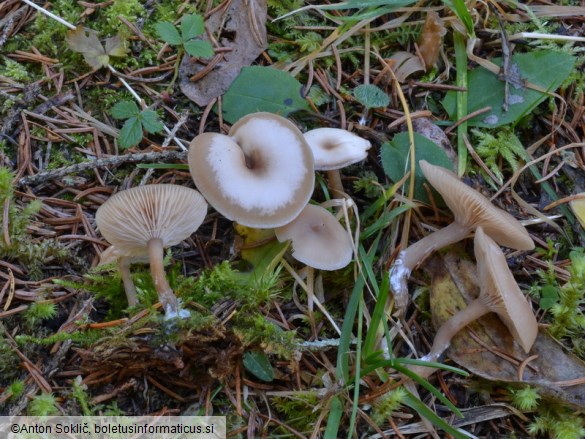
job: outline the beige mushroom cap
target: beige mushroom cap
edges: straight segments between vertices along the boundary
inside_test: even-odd
[[[99,229],[106,240],[112,244],[121,255],[128,256],[143,256],[147,254],[148,241],[154,238],[160,238],[165,248],[178,244],[197,230],[204,220],[207,210],[207,204],[199,192],[193,189],[176,185],[166,184],[155,184],[132,188],[119,192],[111,197],[99,207],[96,213],[96,222]]]
[[[481,226],[487,234],[499,244],[503,246],[519,250],[532,250],[535,246],[526,229],[510,214],[494,206],[488,199],[478,192],[465,184],[452,172],[422,160],[419,163],[422,171],[426,178],[441,195],[449,208],[454,214],[456,222],[467,228],[472,229]]]
[[[346,130],[334,128],[318,128],[306,132],[304,136],[312,151],[314,156],[316,170],[329,170],[340,169],[363,160],[367,157],[367,151],[371,147],[371,143],[355,134]]]
[[[197,187],[215,209],[227,218],[249,227],[266,228],[282,226],[296,217],[308,202],[313,192],[314,182],[313,155],[302,134],[295,125],[283,117],[268,113],[261,112],[245,116],[232,126],[228,136],[211,133],[205,133],[195,137],[191,143],[188,155],[190,171]]]
[[[347,232],[330,212],[320,206],[308,204],[292,222],[275,230],[276,237],[281,242],[291,240],[293,248],[292,256],[299,261],[311,267],[322,270],[335,270],[343,268],[351,262],[353,253],[351,240]]]
[[[476,231],[474,245],[478,271],[478,277],[481,289],[480,299],[491,311],[496,313],[508,328],[514,338],[527,353],[535,342],[538,331],[538,324],[530,306],[517,284],[507,264],[506,259],[499,246],[479,227]]]

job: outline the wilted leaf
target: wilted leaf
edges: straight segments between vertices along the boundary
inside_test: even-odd
[[[576,357],[567,353],[559,343],[541,330],[534,345],[528,354],[516,343],[505,325],[495,314],[490,313],[460,331],[452,340],[446,354],[460,366],[486,379],[501,382],[529,384],[538,389],[539,394],[583,408],[585,407],[585,384],[567,385],[571,381],[585,376],[585,363]],[[477,285],[475,265],[468,261],[461,259],[452,251],[442,258],[434,257],[426,264],[426,270],[431,276],[431,307],[433,324],[436,329],[478,295],[480,289]],[[530,356],[538,356],[527,362],[522,378],[517,377],[520,364]]]
[[[528,53],[517,54],[512,57],[512,72],[518,77],[510,86],[509,110],[504,112],[503,108],[505,83],[496,75],[481,67],[472,70],[468,76],[468,114],[486,107],[492,107],[488,113],[483,113],[467,121],[469,126],[475,126],[492,128],[516,122],[544,100],[549,95],[526,87],[523,83],[528,82],[550,92],[555,91],[571,72],[575,63],[575,57],[565,53],[548,51],[537,51]],[[443,102],[443,106],[454,121],[456,115],[456,92],[448,92]],[[501,58],[492,60],[496,64],[501,65]]]
[[[370,84],[364,84],[356,87],[353,91],[354,96],[356,100],[367,108],[379,108],[388,106],[390,102],[388,95],[382,90],[378,87],[374,85]]]
[[[288,73],[269,67],[253,66],[243,68],[240,74],[234,81],[223,97],[223,105],[224,117],[228,122],[233,123],[248,114],[260,111],[275,113],[285,117],[292,112],[309,108],[308,101],[301,95],[302,84]]]
[[[235,228],[238,235],[237,248],[240,252],[242,260],[248,262],[252,267],[252,275],[258,278],[274,269],[274,268],[288,247],[289,243],[281,243],[275,238],[274,229],[264,229],[250,228],[236,223]]]
[[[141,140],[143,136],[143,130],[141,121],[137,117],[133,117],[126,120],[120,132],[119,139],[119,143],[122,148],[128,148],[137,145]]]
[[[231,0],[227,9],[219,9],[207,18],[205,24],[208,31],[216,36],[220,46],[231,50],[224,53],[222,58],[212,70],[196,80],[191,81],[192,77],[200,75],[207,68],[206,64],[194,61],[191,56],[185,56],[181,63],[179,73],[181,91],[190,99],[200,106],[206,106],[215,98],[224,94],[244,66],[248,66],[267,48],[266,29],[266,19],[267,13],[266,0],[247,1],[243,0]],[[204,34],[203,39],[208,38]],[[254,20],[249,19],[254,16]]]
[[[243,357],[243,363],[245,368],[251,373],[258,378],[264,381],[269,382],[274,381],[274,371],[267,356],[262,352],[246,352]]]
[[[585,198],[576,198],[570,202],[570,206],[582,227],[585,228]],[[578,196],[585,196],[585,193],[582,193]]]
[[[416,163],[415,172],[415,188],[414,195],[417,200],[428,202],[428,196],[423,184],[426,181],[418,163],[421,160],[425,160],[429,163],[453,170],[453,164],[444,151],[444,150],[425,137],[417,133],[414,133],[415,149],[415,159]],[[394,182],[399,182],[410,169],[410,142],[408,133],[398,133],[391,141],[382,145],[381,150],[381,160],[383,168],[387,176]],[[405,182],[404,187],[409,187],[410,178]]]
[[[155,24],[155,28],[160,38],[167,43],[171,45],[176,46],[181,45],[183,41],[182,38],[177,29],[172,23],[168,22],[160,22]]]
[[[85,62],[95,69],[107,66],[109,63],[110,56],[121,57],[126,54],[126,50],[125,43],[120,36],[115,36],[105,40],[105,47],[100,43],[97,32],[93,30],[85,28],[82,26],[77,26],[74,30],[67,31],[67,42],[71,50],[78,52],[83,54]]]
[[[140,110],[136,103],[132,101],[122,101],[117,103],[112,107],[111,112],[112,117],[116,119],[127,119],[131,117],[136,116],[140,113]]]

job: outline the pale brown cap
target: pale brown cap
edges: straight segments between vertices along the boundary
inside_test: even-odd
[[[331,170],[340,169],[363,160],[367,157],[367,151],[371,147],[371,143],[355,134],[346,130],[334,128],[318,128],[309,131],[304,134],[305,138],[313,153],[316,170]]]
[[[104,238],[113,245],[120,254],[126,256],[143,256],[148,253],[147,249],[148,241],[154,238],[160,238],[165,248],[178,244],[197,230],[204,220],[207,210],[207,204],[199,192],[193,189],[181,186],[168,184],[154,184],[132,188],[116,193],[97,209],[96,216],[96,223]]]
[[[282,117],[269,113],[261,112],[247,115],[232,126],[228,136],[212,133],[204,133],[194,138],[190,145],[188,156],[190,171],[197,187],[213,207],[225,217],[248,227],[267,228],[282,226],[296,217],[308,202],[312,194],[314,185],[314,170],[312,153],[302,134],[294,124]]]
[[[478,278],[481,290],[479,299],[493,312],[497,313],[500,318],[507,327],[515,339],[527,353],[530,350],[536,338],[538,331],[538,324],[531,308],[525,297],[521,291],[508,267],[506,259],[499,246],[480,227],[476,229],[474,245],[478,272]]]
[[[281,242],[291,240],[293,249],[292,256],[299,261],[311,267],[322,270],[337,270],[346,266],[352,261],[352,243],[347,231],[341,225],[337,219],[328,211],[320,206],[308,204],[302,211],[291,223],[275,229],[276,238]]]
[[[499,244],[503,246],[519,250],[532,250],[535,246],[526,229],[510,214],[496,207],[484,196],[464,183],[452,172],[446,169],[421,160],[419,164],[427,180],[440,194],[449,208],[454,214],[456,222],[469,229],[474,229],[481,226],[487,234]]]

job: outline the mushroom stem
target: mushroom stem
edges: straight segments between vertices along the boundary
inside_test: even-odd
[[[117,265],[120,272],[123,283],[129,306],[134,306],[138,304],[136,290],[131,275],[129,268],[132,261],[133,260],[129,257],[122,256],[118,258]]]
[[[426,361],[437,361],[438,359],[449,346],[452,338],[462,329],[479,318],[480,318],[491,311],[484,302],[481,296],[474,300],[465,308],[455,314],[440,327],[436,335],[430,352],[422,358]],[[409,369],[424,378],[430,376],[437,368],[421,366],[412,366]]]
[[[339,170],[334,169],[326,171],[329,185],[332,191],[335,196],[340,196],[344,194],[344,190]]]
[[[397,309],[401,314],[405,311],[408,304],[408,292],[407,281],[413,269],[421,263],[435,250],[457,242],[465,238],[471,230],[471,228],[462,226],[459,222],[453,222],[446,227],[430,234],[425,237],[401,252],[390,270],[390,285],[394,294]]]
[[[148,249],[149,258],[151,273],[160,301],[167,316],[179,316],[179,306],[177,297],[174,294],[166,278],[166,274],[164,270],[163,262],[164,256],[164,248],[162,239],[158,238],[154,238],[149,240],[147,245]]]

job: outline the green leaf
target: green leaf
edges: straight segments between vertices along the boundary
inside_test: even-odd
[[[172,23],[168,22],[160,22],[155,24],[155,28],[160,38],[167,43],[176,46],[180,45],[184,42],[176,27]]]
[[[356,87],[353,91],[354,96],[358,102],[359,102],[367,108],[379,108],[389,106],[390,100],[387,94],[377,86],[369,84],[364,84]]]
[[[559,298],[558,290],[555,286],[551,285],[546,285],[541,288],[541,298],[539,303],[540,308],[544,310],[549,309],[558,302]]]
[[[467,31],[468,35],[473,35],[474,31],[474,26],[472,17],[467,6],[463,0],[443,0],[443,3],[446,5],[454,12],[464,25]]]
[[[503,109],[505,83],[494,74],[483,68],[479,67],[471,71],[468,77],[468,114],[486,107],[491,107],[490,111],[479,115],[466,122],[470,126],[493,128],[508,124],[517,122],[520,118],[529,113],[549,95],[524,87],[523,83],[528,82],[550,92],[554,91],[567,79],[575,64],[575,58],[568,54],[549,51],[535,51],[535,52],[513,55],[511,64],[519,73],[519,83],[509,85],[510,103],[507,113]],[[448,92],[442,103],[452,120],[456,120],[456,92]],[[502,60],[499,58],[492,61],[500,66]]]
[[[243,357],[243,363],[245,368],[251,373],[258,378],[264,381],[269,382],[274,381],[274,371],[267,356],[262,352],[246,352]]]
[[[410,142],[408,133],[398,133],[391,141],[382,145],[381,150],[381,160],[383,168],[387,176],[394,182],[399,182],[410,169]],[[418,133],[414,133],[416,167],[415,168],[415,186],[414,195],[417,200],[428,202],[428,197],[423,185],[425,179],[418,163],[421,160],[425,160],[432,164],[453,170],[452,162],[443,150],[433,142]],[[406,180],[403,187],[408,189],[410,178]]]
[[[229,123],[233,123],[248,114],[261,111],[275,113],[285,116],[295,111],[309,109],[308,101],[302,96],[302,84],[288,73],[269,67],[253,66],[251,67],[244,67],[225,94],[223,98],[223,105],[224,117]]]
[[[205,30],[204,21],[203,17],[201,15],[193,14],[183,16],[181,23],[181,30],[182,38],[185,42],[198,36],[203,34]]]
[[[155,111],[151,110],[143,110],[140,114],[139,120],[141,120],[143,128],[150,133],[157,133],[161,131],[164,127],[163,123],[159,120],[159,116]]]
[[[214,51],[212,45],[208,41],[204,40],[192,40],[184,42],[184,48],[187,53],[193,57],[208,58],[214,55]]]
[[[132,101],[122,101],[117,103],[112,107],[111,112],[112,117],[116,119],[126,119],[137,116],[140,112],[140,110],[136,103]]]
[[[119,143],[121,147],[125,149],[136,145],[142,140],[143,134],[142,124],[138,117],[130,117],[124,124],[120,132],[119,139]]]

